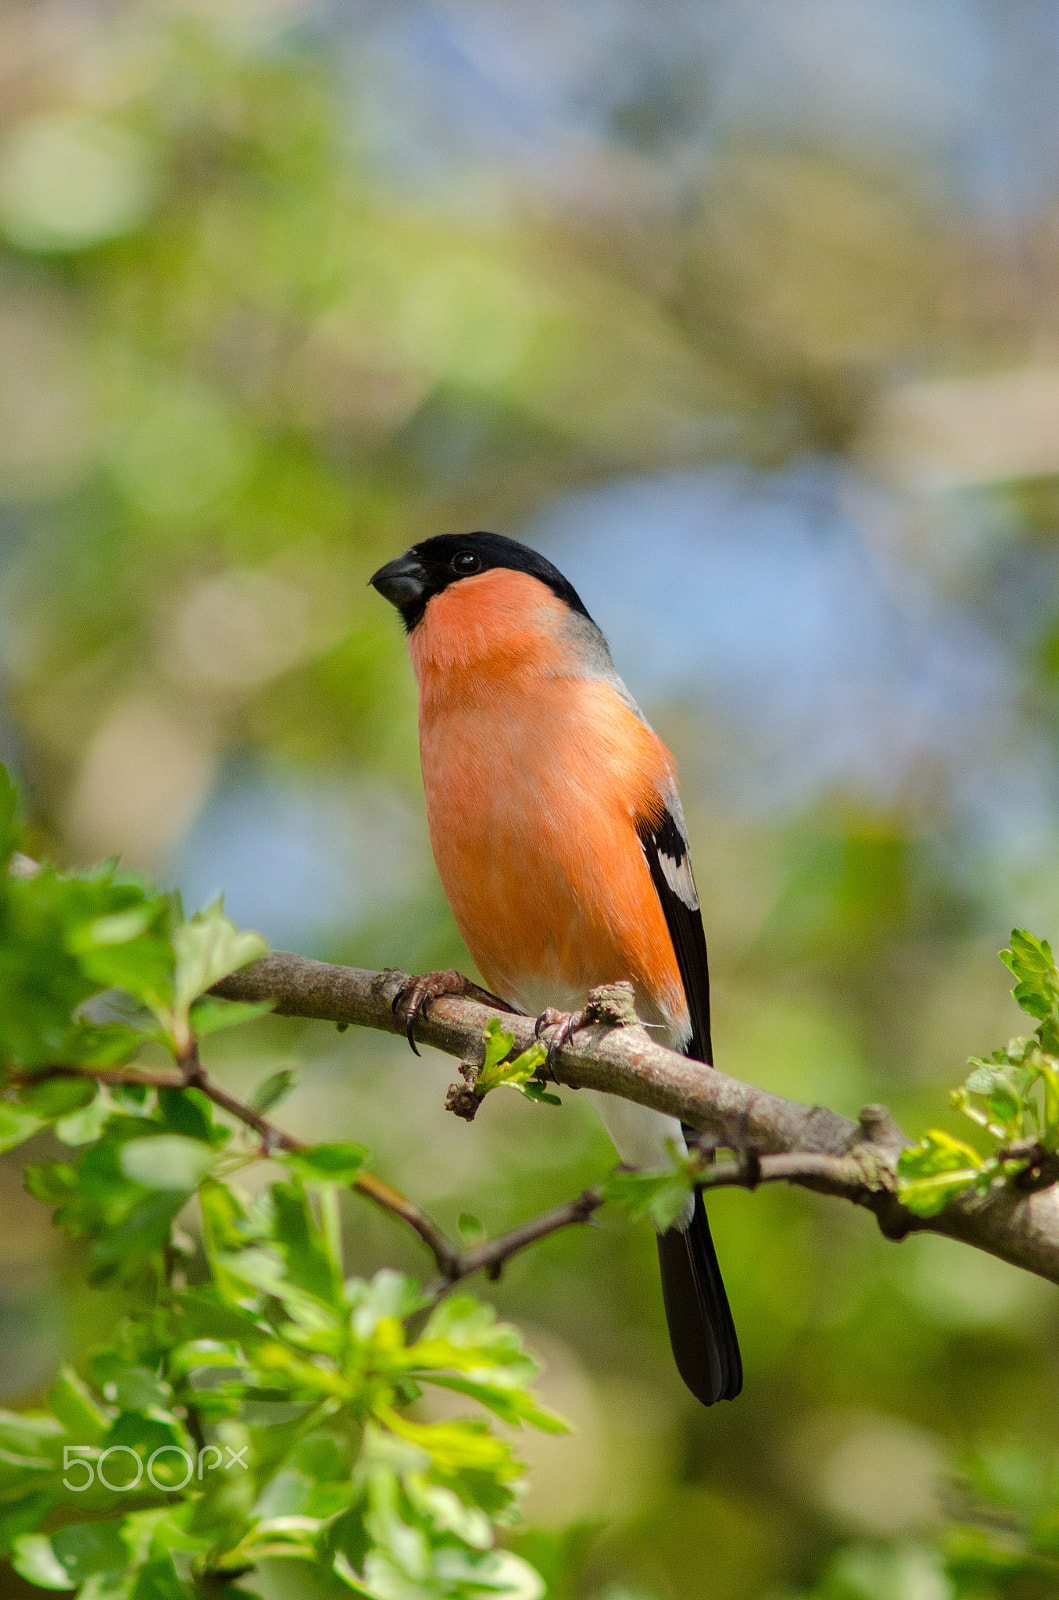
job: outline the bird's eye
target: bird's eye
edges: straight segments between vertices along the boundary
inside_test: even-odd
[[[464,550],[456,553],[452,559],[451,565],[454,572],[461,577],[479,572],[482,566],[481,558],[474,551]]]

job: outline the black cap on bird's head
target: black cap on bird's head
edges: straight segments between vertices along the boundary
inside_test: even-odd
[[[576,612],[588,618],[588,613],[574,588],[545,557],[515,540],[485,531],[459,535],[449,534],[436,536],[412,546],[405,554],[379,569],[368,582],[398,609],[409,633],[421,620],[430,600],[454,583],[492,569],[507,569],[526,573],[543,583]]]

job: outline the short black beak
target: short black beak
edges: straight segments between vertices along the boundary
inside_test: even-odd
[[[420,562],[409,552],[382,567],[370,578],[369,583],[404,615],[421,606],[426,589],[426,572]]]

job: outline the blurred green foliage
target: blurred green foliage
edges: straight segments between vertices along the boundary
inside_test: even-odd
[[[307,1561],[367,1600],[416,1595],[462,1600],[485,1594],[539,1600],[543,1584],[521,1557],[495,1547],[495,1530],[511,1521],[521,1470],[508,1444],[478,1420],[422,1420],[405,1411],[427,1385],[470,1399],[509,1425],[563,1432],[566,1424],[538,1402],[529,1386],[539,1370],[515,1330],[465,1293],[440,1298],[396,1271],[346,1278],[337,1185],[355,1180],[367,1153],[353,1144],[322,1144],[285,1155],[287,1176],[251,1201],[231,1180],[263,1157],[259,1138],[241,1150],[201,1087],[93,1080],[89,1071],[124,1067],[152,1043],[190,1067],[203,1037],[249,1022],[262,1008],[208,997],[210,986],[264,952],[259,936],[237,931],[218,906],[184,921],[175,902],[108,874],[71,878],[49,869],[9,874],[14,834],[9,824],[0,856],[0,949],[22,978],[2,993],[0,1028],[6,1098],[0,1105],[0,1139],[11,1148],[50,1128],[77,1158],[28,1165],[25,1185],[63,1231],[86,1243],[89,1282],[122,1286],[129,1306],[110,1342],[91,1351],[87,1379],[65,1366],[48,1392],[46,1411],[0,1412],[0,1548],[21,1577],[44,1590],[77,1590],[84,1600],[172,1600],[204,1594],[252,1594],[236,1581],[267,1559]],[[125,1021],[97,1022],[77,1008],[104,984],[133,1008]],[[196,1197],[200,1244],[175,1229],[178,1215]],[[10,824],[15,798],[1,770],[3,812]]]

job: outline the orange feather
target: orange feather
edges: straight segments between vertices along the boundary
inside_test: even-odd
[[[659,814],[674,772],[670,753],[609,683],[578,675],[577,618],[545,585],[526,573],[496,568],[452,585],[434,598],[409,641],[420,690],[420,744],[429,826],[438,871],[462,935],[489,988],[531,1012],[548,1003],[576,1006],[600,982],[631,980],[642,1018],[663,1024],[674,1040],[688,1035],[688,1013],[673,947],[636,830],[637,819]]]

